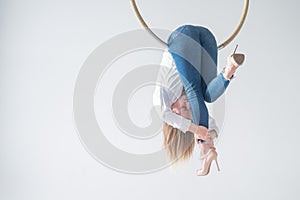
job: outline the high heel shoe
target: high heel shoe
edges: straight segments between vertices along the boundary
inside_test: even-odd
[[[209,173],[211,164],[213,160],[215,160],[218,171],[220,171],[220,169],[217,161],[217,157],[218,155],[216,151],[215,152],[215,148],[211,148],[207,154],[203,157],[202,164],[202,168],[199,170],[197,170],[197,176],[204,176],[208,174]]]
[[[243,64],[245,59],[245,55],[240,53],[235,53],[237,49],[238,45],[236,45],[236,46],[232,55],[231,55],[227,58],[227,62],[226,67],[224,67],[222,72],[224,76],[224,78],[228,80],[232,80],[235,76],[234,74],[237,68]]]
[[[243,64],[243,63],[245,59],[245,55],[240,53],[237,54],[235,53],[238,47],[238,45],[236,45],[236,46],[232,55],[231,54],[232,59],[233,60],[231,60],[234,66],[237,67]]]

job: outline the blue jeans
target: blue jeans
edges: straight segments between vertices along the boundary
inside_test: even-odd
[[[168,40],[168,48],[173,58],[189,102],[192,114],[192,120],[194,124],[204,126],[208,129],[208,121],[209,117],[207,108],[205,102],[213,102],[219,98],[225,91],[230,81],[225,79],[222,73],[217,76],[217,62],[218,50],[215,38],[211,32],[206,28],[198,26],[184,25],[173,31]]]

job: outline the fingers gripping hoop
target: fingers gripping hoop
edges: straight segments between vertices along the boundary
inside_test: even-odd
[[[243,11],[240,21],[238,25],[232,34],[229,38],[219,45],[218,44],[218,49],[220,50],[226,47],[237,35],[240,31],[245,21],[248,11],[249,4],[249,0],[245,0]],[[168,44],[164,41],[152,31],[144,20],[139,11],[136,4],[135,0],[130,0],[134,11],[138,19],[144,28],[157,40],[165,46],[168,46]]]

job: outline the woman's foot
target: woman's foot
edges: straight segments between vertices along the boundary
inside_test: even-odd
[[[209,171],[208,165],[210,165],[210,159],[212,159],[211,157],[215,158],[216,159],[215,157],[217,153],[216,154],[216,149],[214,145],[214,139],[217,138],[217,134],[215,130],[210,130],[207,135],[206,140],[203,142],[198,142],[199,147],[200,151],[200,155],[201,169],[197,170],[196,174],[200,176],[202,175],[206,175]]]
[[[204,176],[208,174],[210,170],[211,165],[213,160],[215,160],[217,167],[218,171],[220,171],[220,169],[217,161],[217,157],[218,155],[215,149],[216,148],[211,148],[208,153],[204,155],[202,161],[201,165],[202,165],[201,169],[197,170],[196,172],[197,176]]]
[[[237,44],[236,47],[232,55],[227,58],[227,64],[223,71],[224,78],[228,80],[230,80],[233,76],[237,68],[242,65],[245,59],[245,55],[243,54],[237,54],[235,53],[238,46]]]
[[[215,149],[214,144],[214,139],[216,139],[212,136],[212,132],[210,131],[209,131],[204,142],[200,142],[198,143],[200,151],[200,155],[206,155],[210,150],[211,149]]]

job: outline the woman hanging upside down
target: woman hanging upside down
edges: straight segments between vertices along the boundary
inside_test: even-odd
[[[153,103],[159,108],[159,112],[164,122],[163,133],[164,131],[164,145],[171,161],[177,162],[183,160],[187,160],[192,154],[194,148],[195,142],[199,145],[201,156],[201,169],[197,170],[197,175],[203,176],[208,174],[212,161],[215,160],[219,171],[217,155],[213,140],[217,137],[218,129],[214,120],[209,114],[205,102],[211,103],[217,100],[225,91],[232,79],[236,70],[244,61],[244,54],[235,54],[236,48],[233,54],[228,57],[226,66],[221,73],[217,74],[217,63],[218,49],[214,35],[206,28],[200,26],[184,25],[173,31],[168,40],[168,49],[164,52],[160,70],[157,82],[159,83],[155,89]]]

